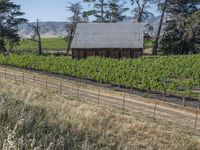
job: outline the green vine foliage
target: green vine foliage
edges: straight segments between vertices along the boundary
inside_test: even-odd
[[[124,86],[130,88],[138,88],[142,90],[151,91],[158,91],[163,93],[167,93],[167,92],[175,94],[190,96],[196,95],[192,90],[200,87],[200,55],[176,56],[164,56],[156,58],[146,57],[141,58],[137,59],[129,59],[120,61],[113,59],[95,57],[91,57],[87,59],[79,60],[71,59],[70,57],[60,56],[59,57],[53,56],[42,56],[23,54],[25,55],[15,55],[13,54],[8,56],[0,55],[0,64],[8,65],[12,65],[20,67],[45,71],[56,73],[63,75],[75,76],[82,79],[89,79],[97,81],[97,82],[113,84]]]

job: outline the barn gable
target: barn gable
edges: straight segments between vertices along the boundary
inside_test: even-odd
[[[139,23],[79,23],[77,26],[74,37],[72,42],[71,49],[104,49],[102,48],[109,49],[134,49],[143,48],[143,24]]]

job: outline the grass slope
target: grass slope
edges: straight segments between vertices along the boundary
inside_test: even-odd
[[[152,39],[148,39],[144,41],[144,47],[147,48],[152,48],[154,43],[154,40]]]
[[[18,83],[13,83],[9,81],[0,79],[0,87],[1,85],[0,98],[0,149],[4,148],[5,149],[47,149],[51,150],[62,149],[83,149],[87,150],[104,149],[121,149],[154,150],[166,150],[170,149],[177,150],[196,150],[200,148],[200,144],[197,142],[198,138],[191,134],[180,124],[175,124],[172,122],[168,122],[152,119],[141,114],[123,115],[119,112],[111,109],[98,107],[93,104],[88,104],[73,100],[73,98],[66,95],[61,95],[51,91],[47,94],[43,89],[29,85]]]

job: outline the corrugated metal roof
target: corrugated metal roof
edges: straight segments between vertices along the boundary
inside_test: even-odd
[[[79,49],[84,48],[84,49],[101,48],[143,48],[143,24],[139,23],[79,23],[77,26],[74,37],[72,43],[71,48],[75,49]]]

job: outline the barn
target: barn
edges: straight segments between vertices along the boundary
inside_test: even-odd
[[[72,57],[77,59],[86,58],[90,56],[98,56],[114,58],[120,59],[121,58],[137,58],[141,56],[142,56],[143,52],[144,41],[143,24],[139,23],[78,23],[77,26],[73,40],[71,46],[72,53]]]

